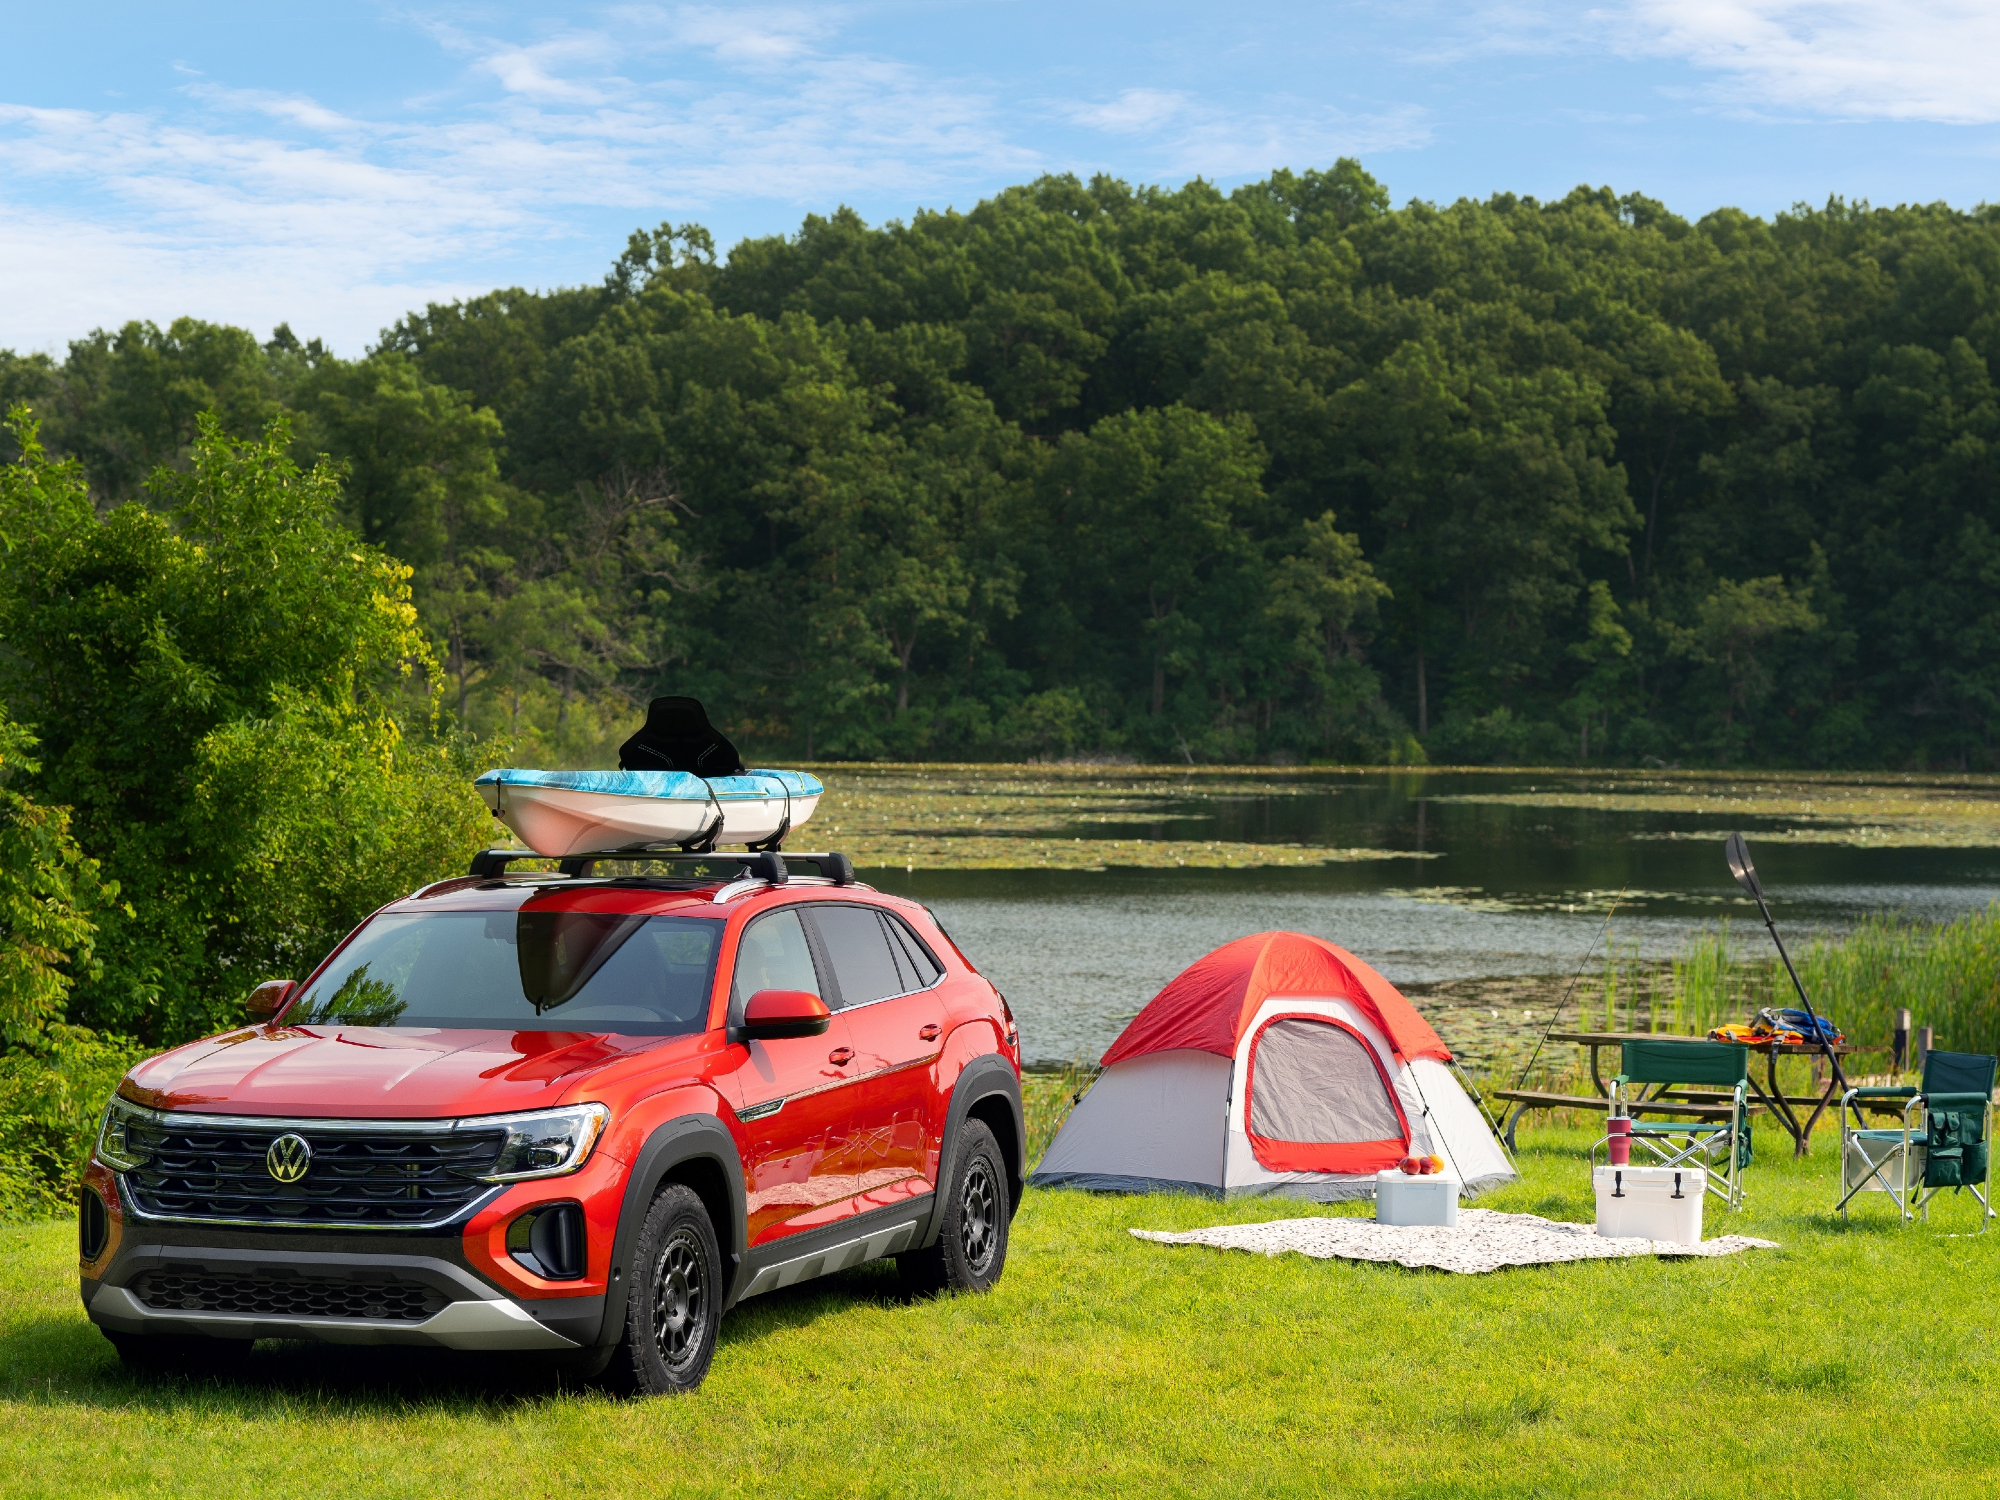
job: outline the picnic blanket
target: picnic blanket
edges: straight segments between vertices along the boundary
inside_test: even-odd
[[[1398,1226],[1352,1217],[1311,1217],[1171,1233],[1134,1229],[1129,1232],[1139,1239],[1170,1245],[1197,1245],[1259,1252],[1272,1257],[1292,1250],[1314,1258],[1344,1258],[1476,1274],[1513,1266],[1641,1256],[1723,1256],[1754,1248],[1779,1248],[1775,1242],[1739,1235],[1722,1236],[1693,1245],[1647,1239],[1599,1237],[1593,1225],[1553,1221],[1531,1215],[1468,1208],[1460,1210],[1458,1227]]]

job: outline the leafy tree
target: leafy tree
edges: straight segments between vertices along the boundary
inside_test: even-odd
[[[420,684],[429,656],[408,592],[409,570],[338,525],[339,485],[331,468],[298,469],[282,420],[259,439],[238,444],[204,416],[185,470],[159,469],[149,484],[150,507],[129,503],[99,515],[77,464],[49,461],[32,422],[17,409],[12,426],[22,456],[0,473],[0,531],[15,540],[0,567],[0,676],[8,702],[42,737],[39,769],[20,778],[24,794],[72,807],[75,842],[118,883],[122,904],[98,911],[97,971],[76,983],[70,1019],[159,1041],[178,1040],[225,1020],[272,964],[296,974],[361,914],[414,879],[460,869],[486,823],[459,764],[440,775],[438,750],[405,736],[403,721],[427,722]],[[334,857],[362,850],[370,860],[345,870]]]
[[[149,322],[129,322],[115,335],[99,331],[71,345],[57,395],[45,417],[60,450],[81,458],[101,496],[114,503],[141,498],[148,476],[159,466],[187,464],[207,413],[231,436],[250,437],[281,411],[279,381],[265,350],[244,330],[183,317],[163,331]]]
[[[1343,723],[1363,714],[1379,695],[1375,674],[1365,666],[1364,646],[1380,606],[1393,596],[1364,557],[1358,535],[1338,530],[1335,514],[1329,510],[1305,525],[1302,550],[1282,558],[1271,573],[1268,612],[1293,638],[1297,659],[1316,691],[1320,750],[1331,751],[1342,736]]]
[[[1600,746],[1610,739],[1610,721],[1613,711],[1623,707],[1628,687],[1634,637],[1620,621],[1620,611],[1607,582],[1600,580],[1591,583],[1587,594],[1585,634],[1566,648],[1567,655],[1585,666],[1585,673],[1564,706],[1578,731],[1577,760],[1587,763],[1591,758],[1591,731],[1594,723],[1598,728]]]
[[[1258,479],[1265,462],[1248,422],[1226,421],[1177,405],[1106,418],[1086,435],[1070,434],[1052,457],[1044,482],[1049,510],[1079,559],[1088,559],[1085,585],[1095,596],[1094,612],[1142,653],[1146,668],[1145,713],[1157,721],[1166,710],[1168,676],[1194,665],[1203,628],[1195,597],[1221,573],[1243,562],[1250,553],[1244,524],[1263,497]]]
[[[1724,580],[1701,602],[1693,626],[1675,632],[1676,652],[1716,670],[1724,690],[1720,698],[1721,748],[1725,757],[1742,753],[1753,733],[1756,713],[1770,696],[1774,683],[1768,649],[1784,635],[1817,629],[1825,621],[1810,608],[1808,591],[1791,589],[1780,576],[1739,581]]]
[[[16,1045],[39,1038],[51,1024],[61,1020],[78,975],[94,975],[95,911],[117,898],[118,886],[101,880],[97,862],[88,858],[71,835],[68,809],[44,806],[21,794],[12,783],[40,772],[32,753],[36,741],[23,727],[0,716],[0,1044]]]
[[[1334,406],[1355,450],[1350,471],[1373,492],[1387,537],[1381,564],[1414,634],[1420,734],[1428,731],[1428,657],[1450,662],[1456,709],[1466,718],[1502,707],[1536,674],[1553,643],[1554,621],[1573,603],[1582,585],[1581,558],[1590,551],[1616,555],[1635,519],[1620,471],[1607,462],[1610,438],[1598,387],[1559,370],[1512,376],[1487,363],[1457,364],[1435,343],[1405,345],[1369,377],[1340,391]]]

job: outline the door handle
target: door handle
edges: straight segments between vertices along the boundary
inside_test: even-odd
[[[939,1037],[941,1028],[937,1023],[928,1023],[921,1027],[918,1033],[920,1039],[924,1041],[934,1041]]]
[[[828,1061],[836,1066],[844,1066],[852,1060],[855,1054],[852,1048],[842,1046],[834,1049],[829,1055]]]

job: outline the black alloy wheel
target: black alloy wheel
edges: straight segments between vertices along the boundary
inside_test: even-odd
[[[661,1250],[653,1274],[653,1333],[655,1346],[668,1370],[685,1371],[698,1350],[708,1294],[698,1245],[692,1232],[683,1225]]]
[[[975,1156],[968,1163],[959,1192],[958,1232],[960,1253],[967,1269],[974,1277],[984,1277],[990,1269],[1000,1242],[1000,1213],[994,1173],[990,1162],[983,1156]]]
[[[708,1371],[717,1341],[723,1292],[720,1254],[712,1223],[698,1196],[686,1186],[671,1183],[658,1194],[640,1231],[630,1267],[631,1287],[628,1297],[625,1342],[634,1387],[644,1394],[685,1394],[698,1388]]]
[[[952,1169],[946,1178],[944,1219],[936,1245],[897,1257],[898,1269],[905,1291],[914,1296],[987,1291],[1002,1275],[1007,1247],[1011,1209],[1001,1151],[990,1129],[980,1120],[968,1119],[960,1126]]]

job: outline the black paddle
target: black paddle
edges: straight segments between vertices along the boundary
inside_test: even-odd
[[[1746,842],[1740,832],[1729,834],[1725,847],[1727,863],[1736,882],[1754,898],[1804,1008],[1813,1025],[1814,1034],[1830,1064],[1836,1080],[1844,1092],[1849,1086],[1843,1071],[1781,939],[1767,905]]]

